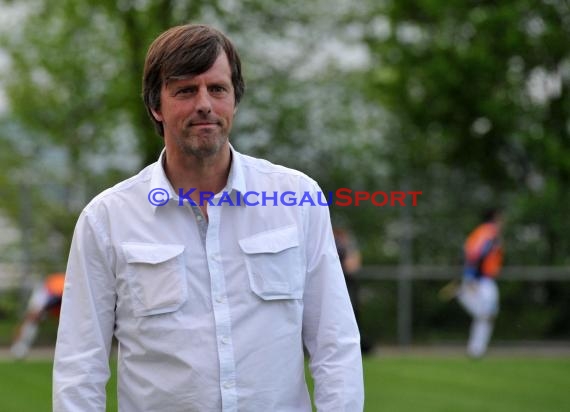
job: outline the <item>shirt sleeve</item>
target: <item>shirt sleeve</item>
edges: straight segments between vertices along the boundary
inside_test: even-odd
[[[109,358],[114,326],[116,297],[111,248],[97,222],[84,211],[80,217],[75,229],[68,261],[55,353],[53,375],[53,412],[79,411],[86,412],[106,410],[106,384],[110,376]]]
[[[305,225],[304,230],[306,250],[307,267],[305,291],[303,299],[304,304],[303,325],[303,340],[309,355],[309,366],[314,382],[314,400],[318,411],[335,412],[355,412],[363,410],[364,392],[360,336],[342,272],[333,236],[328,207],[318,205],[305,208]]]

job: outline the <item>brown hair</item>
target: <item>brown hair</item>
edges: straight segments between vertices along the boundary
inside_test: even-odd
[[[163,83],[176,76],[198,75],[210,69],[222,51],[226,53],[230,66],[236,106],[245,92],[245,86],[241,71],[241,62],[237,51],[231,41],[221,32],[207,25],[188,24],[174,27],[159,35],[148,49],[143,72],[143,98],[146,109],[159,135],[164,136],[163,123],[156,120],[152,114],[152,110],[160,110],[160,96]]]

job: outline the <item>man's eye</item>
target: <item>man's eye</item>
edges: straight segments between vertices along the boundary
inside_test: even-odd
[[[194,88],[190,87],[186,87],[188,88],[182,88],[178,90],[176,94],[180,95],[184,95],[189,94],[194,92]]]
[[[221,93],[225,92],[225,88],[221,86],[213,86],[210,88],[211,92],[216,93]]]

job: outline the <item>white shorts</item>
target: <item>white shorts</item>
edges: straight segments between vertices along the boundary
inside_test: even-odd
[[[28,311],[33,312],[39,312],[45,309],[46,306],[50,300],[51,296],[49,292],[46,287],[42,284],[37,285],[33,290],[29,300],[28,307]]]
[[[477,281],[464,281],[461,287],[458,295],[458,299],[460,303],[471,316],[477,318],[487,318],[496,316],[499,308],[499,295],[496,283],[493,279],[487,278],[483,278]]]

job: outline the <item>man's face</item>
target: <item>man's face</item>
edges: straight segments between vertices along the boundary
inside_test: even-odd
[[[153,110],[153,114],[157,120],[162,122],[164,130],[165,145],[177,145],[185,155],[201,158],[205,158],[216,154],[228,141],[235,111],[235,100],[234,91],[231,79],[231,71],[226,54],[221,52],[212,67],[204,73],[198,75],[171,79],[164,83],[161,92],[161,106],[159,110]]]

